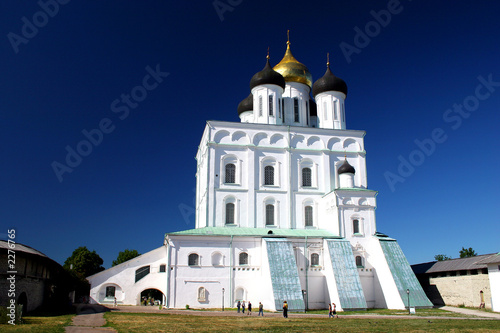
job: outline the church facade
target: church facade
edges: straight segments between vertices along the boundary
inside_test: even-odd
[[[364,131],[346,129],[345,101],[347,96],[347,84],[331,72],[328,63],[326,73],[314,83],[307,67],[295,59],[288,43],[282,61],[272,68],[268,57],[264,69],[253,76],[250,82],[250,95],[238,105],[238,112],[241,122],[208,121],[197,152],[196,195],[196,228],[166,234],[163,247],[87,278],[91,284],[91,300],[105,304],[116,298],[121,304],[139,304],[146,290],[161,291],[161,303],[168,308],[211,308],[234,307],[237,301],[250,301],[254,306],[261,302],[266,310],[280,310],[285,299],[292,311],[327,308],[329,303],[335,303],[339,310],[378,308],[403,309],[408,306],[432,307],[396,241],[377,231],[375,213],[377,192],[367,187]]]

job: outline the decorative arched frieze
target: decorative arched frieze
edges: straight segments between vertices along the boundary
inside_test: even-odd
[[[217,132],[216,132],[214,136],[214,142],[219,143],[231,143],[230,135],[229,131],[225,130],[221,130]]]

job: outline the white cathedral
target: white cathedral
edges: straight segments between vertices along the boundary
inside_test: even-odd
[[[138,257],[89,277],[91,303],[110,304],[116,299],[118,304],[139,305],[143,297],[153,296],[167,308],[212,308],[235,307],[237,300],[251,301],[254,306],[261,301],[266,310],[279,311],[286,299],[291,311],[327,308],[329,303],[335,303],[340,311],[373,308],[403,309],[408,306],[432,307],[395,239],[377,232],[375,214],[377,192],[367,188],[366,157],[364,146],[364,131],[346,129],[345,104],[347,84],[332,73],[328,63],[326,73],[314,83],[307,67],[295,59],[288,43],[284,58],[272,69],[268,56],[265,68],[250,79],[250,95],[239,104],[237,111],[242,122],[208,121],[197,152],[196,195],[196,228],[185,231],[166,233],[163,246]]]

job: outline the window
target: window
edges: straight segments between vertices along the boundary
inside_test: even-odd
[[[241,252],[239,255],[239,265],[248,265],[248,254],[245,252]]]
[[[356,265],[358,268],[363,267],[364,267],[363,265],[363,261],[361,256],[356,256],[355,261],[356,259]]]
[[[225,165],[225,183],[228,184],[233,184],[235,183],[236,175],[236,167],[234,164],[230,163]]]
[[[266,225],[274,225],[274,205],[271,204],[267,204],[266,207]]]
[[[298,98],[295,97],[294,100],[294,120],[295,122],[299,122],[299,103]]]
[[[319,254],[315,253],[311,254],[311,266],[319,266]]]
[[[115,297],[115,293],[116,289],[114,286],[109,286],[107,287],[106,288],[106,297]]]
[[[285,112],[284,103],[284,99],[282,99],[281,101],[282,113],[282,117],[284,123],[285,120]]]
[[[449,272],[450,276],[456,276],[457,274],[457,272],[455,271],[451,271]]]
[[[199,255],[195,253],[193,253],[188,256],[188,265],[191,266],[199,266]]]
[[[311,226],[313,226],[313,207],[311,206],[306,206],[305,209],[305,225],[306,227]]]
[[[135,275],[135,282],[137,282],[143,278],[150,273],[150,266],[144,266],[136,270]]]
[[[312,185],[312,172],[310,168],[307,167],[302,169],[302,186],[305,187],[311,187]]]
[[[273,95],[269,95],[269,116],[273,116],[273,111],[274,113],[273,106]]]
[[[262,96],[259,96],[259,116],[261,117],[263,114],[263,103]]]
[[[166,266],[165,264],[161,264],[159,267],[159,272],[162,273],[166,272]]]
[[[482,271],[482,274],[488,274],[488,269],[486,268],[484,268],[480,271]]]
[[[360,230],[359,221],[358,219],[354,219],[353,222],[353,233],[356,234],[360,234]]]
[[[264,169],[264,185],[274,185],[274,167],[272,166],[266,166]]]
[[[343,103],[341,106],[341,121],[342,123],[345,119],[344,106],[344,105]]]
[[[333,105],[333,114],[334,120],[338,120],[338,101],[335,101]]]
[[[306,101],[306,112],[307,110],[306,117],[306,124],[309,125],[309,101]]]
[[[470,274],[473,275],[478,275],[478,270],[476,269],[474,269],[470,271]]]
[[[225,223],[228,224],[234,224],[235,222],[234,215],[235,217],[235,207],[234,203],[227,203],[226,206]]]
[[[465,270],[461,270],[460,273],[461,276],[463,276],[467,275],[467,271]]]
[[[328,120],[327,103],[325,102],[323,102],[324,116],[325,120]]]

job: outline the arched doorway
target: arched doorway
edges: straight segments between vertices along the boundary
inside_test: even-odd
[[[23,316],[27,313],[28,307],[28,303],[27,296],[25,292],[22,292],[18,298],[18,302],[17,303],[18,305],[22,305],[22,310]]]
[[[160,290],[152,288],[151,289],[147,289],[141,292],[139,304],[142,305],[159,305],[157,304],[165,305],[165,296]]]

